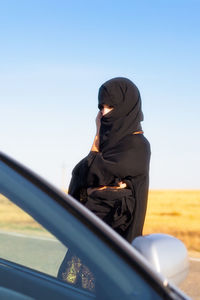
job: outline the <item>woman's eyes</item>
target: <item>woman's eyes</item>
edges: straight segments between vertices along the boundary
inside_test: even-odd
[[[111,106],[106,106],[105,108],[113,109],[115,107]],[[105,107],[102,105],[100,105],[99,108],[101,110]]]

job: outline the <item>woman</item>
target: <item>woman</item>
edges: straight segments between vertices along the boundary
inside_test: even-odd
[[[79,201],[103,220],[129,242],[131,243],[134,238],[142,234],[142,231],[146,212],[149,178],[150,144],[144,136],[140,123],[143,119],[143,114],[141,108],[141,101],[140,94],[137,88],[129,79],[123,78],[113,78],[102,85],[99,90],[98,101],[99,112],[96,119],[97,132],[90,152],[87,156],[77,164],[72,173],[72,177],[69,188],[69,194]],[[80,278],[86,273],[84,284],[86,289],[90,290],[94,289],[94,275],[81,261],[79,257],[69,250],[60,268],[58,277],[69,282],[74,283],[79,281],[79,286],[85,287],[80,282]]]
[[[137,88],[129,79],[123,78],[113,78],[102,85],[99,90],[98,101],[99,112],[96,120],[97,132],[89,155],[85,158],[74,168],[71,182],[69,188],[69,194],[81,202],[103,220],[130,242],[137,236],[141,236],[146,212],[149,178],[150,144],[144,136],[140,123],[143,119],[143,114],[141,108],[141,101],[140,94]]]

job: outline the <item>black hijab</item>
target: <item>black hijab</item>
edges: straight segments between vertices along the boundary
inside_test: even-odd
[[[99,104],[98,105],[100,109],[104,103],[114,108],[113,110],[101,118],[100,139],[100,151],[103,153],[110,149],[114,147],[126,136],[131,134],[132,135],[134,131],[138,131],[142,129],[140,123],[143,119],[143,114],[141,108],[141,101],[140,94],[138,89],[133,82],[126,78],[121,77],[117,77],[110,80],[106,82],[100,87],[98,97]]]

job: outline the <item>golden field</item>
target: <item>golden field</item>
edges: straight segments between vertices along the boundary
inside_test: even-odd
[[[0,194],[0,231],[18,232],[21,233],[29,233],[35,235],[49,235],[49,233],[39,224],[31,217],[14,204],[7,199],[7,198]]]
[[[156,233],[165,233],[170,234],[182,240],[190,251],[195,251],[200,252],[200,190],[153,190],[149,192],[148,204],[146,217],[143,234]]]
[[[181,239],[190,251],[195,251],[200,253],[200,191],[184,190],[177,191],[171,190],[151,190],[149,194],[147,213],[143,232],[144,234],[155,233],[165,233],[170,234]],[[0,194],[0,230],[5,230],[21,232],[28,232],[34,234],[48,234],[45,230],[30,217],[13,204],[7,199]]]

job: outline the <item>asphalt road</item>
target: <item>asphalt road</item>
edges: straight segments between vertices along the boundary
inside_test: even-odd
[[[193,299],[196,300],[200,300],[200,258],[190,258],[190,266],[189,273],[185,281],[178,287],[182,290]]]
[[[25,266],[33,269],[56,277],[60,265],[68,249],[62,245],[58,240],[45,237],[31,236],[20,234],[4,233],[0,232],[0,257]]]
[[[68,249],[62,245],[58,240],[45,237],[41,237],[29,236],[21,234],[17,234],[7,233],[0,232],[0,257],[17,263],[45,273],[56,277],[60,265]],[[182,290],[194,300],[200,300],[200,258],[190,258],[190,270],[186,280],[178,287]]]

